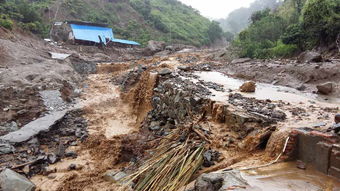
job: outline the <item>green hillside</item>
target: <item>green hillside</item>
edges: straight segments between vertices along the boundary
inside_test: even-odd
[[[280,57],[290,56],[305,50],[311,49],[315,47],[323,47],[336,49],[335,43],[337,38],[339,38],[340,24],[339,19],[340,21],[340,0],[285,0],[283,4],[274,11],[268,9],[254,13],[251,17],[251,23],[248,28],[239,33],[238,37],[233,44],[241,49],[240,56],[245,57],[261,58]]]
[[[25,29],[42,36],[47,36],[50,24],[54,21],[75,20],[105,23],[114,29],[115,35],[119,37],[137,41],[143,44],[150,40],[162,40],[167,42],[189,44],[198,46],[207,45],[211,43],[222,35],[220,30],[216,30],[216,23],[212,22],[200,15],[198,11],[175,0],[0,0],[0,25],[9,28],[13,28],[13,22]]]

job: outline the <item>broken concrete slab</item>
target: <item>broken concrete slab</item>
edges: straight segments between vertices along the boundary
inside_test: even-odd
[[[50,127],[63,118],[68,111],[69,110],[65,110],[61,111],[55,112],[54,113],[47,115],[29,123],[20,129],[16,131],[9,133],[6,135],[0,137],[0,140],[8,141],[12,143],[19,143],[27,141],[38,134],[43,131],[49,130]]]
[[[35,190],[36,187],[32,182],[22,175],[19,174],[9,169],[5,169],[0,175],[0,186],[3,191],[31,191]]]
[[[72,54],[66,54],[53,52],[49,52],[50,55],[52,59],[60,60],[64,60],[70,56]]]

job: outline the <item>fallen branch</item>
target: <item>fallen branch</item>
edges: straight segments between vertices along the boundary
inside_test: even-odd
[[[40,157],[35,160],[24,163],[14,166],[11,167],[11,169],[16,169],[24,167],[28,165],[31,165],[36,163],[44,159],[42,158],[44,157]]]

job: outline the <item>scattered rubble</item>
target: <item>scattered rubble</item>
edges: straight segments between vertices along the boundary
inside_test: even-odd
[[[56,90],[44,90],[46,91],[41,91],[39,92],[41,96],[45,106],[46,106],[47,110],[51,112],[65,110],[67,107],[67,105],[62,98],[60,91]]]
[[[234,190],[239,188],[241,189],[245,189],[248,185],[247,181],[243,179],[239,171],[230,171],[228,172],[215,172],[207,174],[203,174],[199,177],[196,180],[194,189],[191,190],[194,191],[217,191],[230,190]]]
[[[156,41],[153,40],[149,41],[147,47],[150,51],[154,53],[155,52],[159,52],[165,49],[166,45],[165,42],[160,41]]]
[[[107,181],[111,181],[115,183],[119,182],[121,180],[127,176],[127,174],[121,171],[114,170],[110,170],[112,171],[107,171],[109,172],[105,173],[104,177]]]

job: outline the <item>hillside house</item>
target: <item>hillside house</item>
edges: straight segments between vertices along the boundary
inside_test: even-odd
[[[66,42],[73,44],[92,45],[114,46],[125,47],[132,47],[141,45],[137,42],[133,41],[114,38],[113,30],[106,25],[102,24],[85,22],[73,21],[67,21],[65,22],[55,22],[51,30],[51,37],[54,41],[61,42],[59,41]]]

